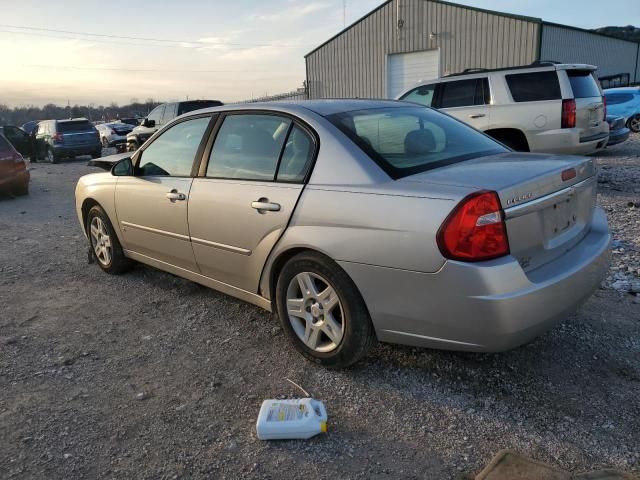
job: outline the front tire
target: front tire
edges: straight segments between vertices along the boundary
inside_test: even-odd
[[[106,137],[102,137],[101,143],[102,143],[103,148],[108,148],[109,146],[109,142]]]
[[[628,124],[628,128],[635,133],[640,133],[640,114],[636,114],[629,119],[627,123]]]
[[[283,267],[278,278],[276,289],[276,300],[278,315],[283,328],[298,351],[311,361],[332,368],[345,368],[355,363],[364,357],[376,342],[375,333],[365,304],[354,283],[342,268],[329,258],[315,252],[305,252],[294,256]]]
[[[119,274],[123,273],[129,269],[131,265],[131,261],[125,257],[121,246],[110,221],[107,215],[101,207],[97,205],[91,208],[87,216],[87,222],[86,229],[89,239],[91,247],[91,251],[96,262],[102,270],[110,274]]]

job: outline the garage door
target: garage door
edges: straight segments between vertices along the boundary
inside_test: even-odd
[[[407,53],[393,54],[388,55],[387,59],[387,74],[388,98],[395,98],[409,88],[420,82],[435,79],[439,77],[439,49]]]

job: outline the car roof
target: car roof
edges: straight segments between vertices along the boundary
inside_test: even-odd
[[[203,109],[188,113],[188,115],[196,113],[226,111],[245,110],[261,110],[291,112],[291,113],[300,112],[311,111],[320,115],[325,116],[352,111],[379,108],[406,107],[408,103],[391,100],[363,99],[323,99],[321,100],[281,101],[248,103],[228,105]]]

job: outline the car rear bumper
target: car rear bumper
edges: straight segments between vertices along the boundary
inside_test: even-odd
[[[571,129],[563,129],[549,130],[541,132],[534,132],[527,135],[531,152],[582,155],[593,153],[605,147],[607,143],[607,139],[608,135],[606,130],[596,135],[586,138],[581,136],[580,129],[575,128]]]
[[[12,190],[15,186],[20,185],[28,184],[30,180],[30,173],[27,169],[14,174],[0,178],[0,191],[5,192]]]
[[[97,142],[98,143],[92,144],[72,146],[68,146],[54,145],[53,149],[55,156],[86,155],[101,151],[102,147],[101,143]]]
[[[447,261],[438,272],[431,274],[345,262],[339,262],[357,285],[369,310],[378,338],[382,341],[450,350],[483,351],[504,351],[528,342],[574,312],[598,287],[608,267],[610,235],[605,214],[600,208],[595,211],[591,231],[583,240],[561,257],[530,272],[524,272],[514,257],[510,256],[495,260],[476,264]]]
[[[612,146],[624,142],[629,138],[630,134],[630,130],[627,128],[624,128],[616,130],[610,132],[609,139],[607,146]]]

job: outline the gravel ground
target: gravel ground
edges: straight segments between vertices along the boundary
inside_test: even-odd
[[[119,479],[226,478],[434,478],[472,478],[498,450],[506,447],[573,472],[609,466],[640,474],[640,308],[637,297],[629,293],[640,272],[640,217],[635,202],[640,201],[640,134],[627,143],[607,150],[597,159],[602,168],[599,201],[607,209],[617,244],[610,276],[577,314],[531,344],[503,354],[453,353],[380,344],[366,361],[347,371],[328,371],[303,360],[287,343],[284,335],[269,313],[198,285],[143,266],[119,278],[103,274],[96,265],[87,265],[86,247],[73,208],[73,188],[78,176],[92,171],[82,160],[54,165],[36,164],[29,197],[0,201],[0,478],[115,478]],[[310,440],[266,443],[256,439],[254,425],[262,399],[300,395],[284,378],[291,378],[327,404],[330,433]]]

